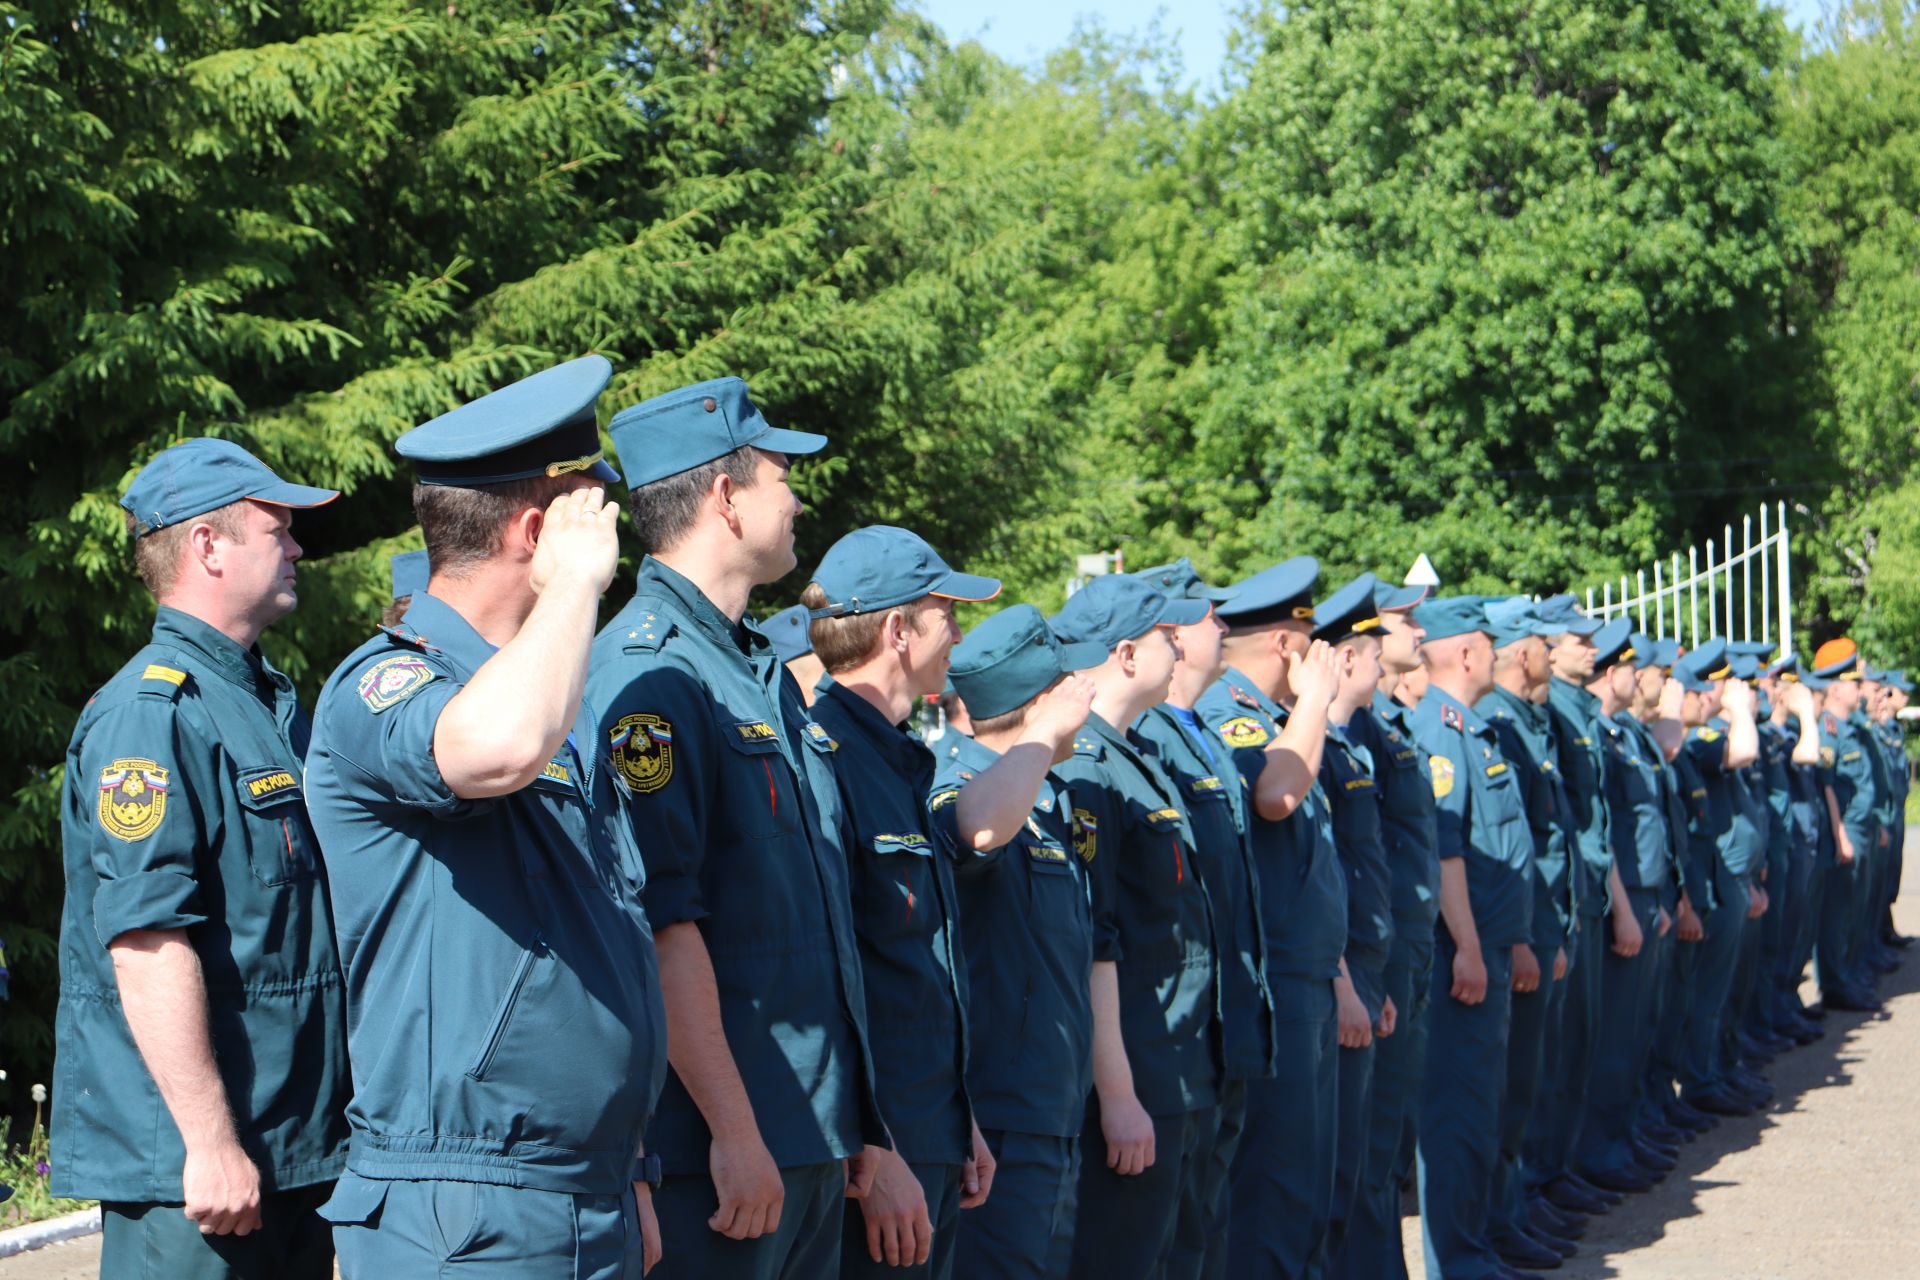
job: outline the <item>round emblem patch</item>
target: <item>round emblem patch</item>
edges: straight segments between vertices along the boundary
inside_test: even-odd
[[[1260,720],[1251,716],[1240,716],[1229,719],[1220,725],[1219,731],[1224,740],[1231,746],[1237,748],[1262,746],[1270,740],[1271,734]]]
[[[658,715],[639,713],[620,718],[610,731],[610,758],[618,773],[632,791],[641,794],[651,793],[666,785],[673,773],[672,729],[669,723]]]
[[[103,768],[100,779],[97,812],[102,826],[111,835],[128,843],[144,839],[158,829],[165,816],[170,772],[149,758],[121,758]]]
[[[1449,795],[1454,788],[1455,778],[1455,768],[1450,758],[1441,754],[1432,754],[1429,761],[1432,774],[1432,786],[1434,797],[1438,800]]]

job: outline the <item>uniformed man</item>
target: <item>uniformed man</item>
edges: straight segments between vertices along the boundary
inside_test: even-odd
[[[1758,759],[1758,738],[1753,716],[1753,694],[1744,681],[1732,679],[1724,640],[1715,638],[1684,654],[1673,670],[1684,691],[1680,717],[1688,732],[1675,761],[1689,800],[1692,882],[1711,885],[1711,901],[1701,916],[1704,932],[1695,957],[1691,1010],[1680,1041],[1678,1079],[1683,1097],[1692,1107],[1719,1115],[1748,1115],[1767,1100],[1739,1064],[1730,1058],[1724,1041],[1725,1021],[1747,921],[1764,905],[1749,884],[1764,856],[1764,835],[1760,817],[1740,773]]]
[[[1506,1084],[1499,1121],[1499,1158],[1493,1176],[1487,1240],[1504,1261],[1515,1268],[1552,1268],[1573,1251],[1571,1243],[1534,1222],[1530,1202],[1534,1188],[1565,1172],[1543,1161],[1533,1166],[1541,1175],[1535,1184],[1523,1157],[1544,1152],[1543,1134],[1556,1120],[1543,1080],[1550,1047],[1564,1036],[1562,1021],[1568,984],[1568,949],[1575,925],[1583,872],[1576,843],[1576,822],[1564,785],[1552,718],[1545,705],[1551,676],[1546,636],[1557,634],[1560,624],[1543,620],[1528,597],[1489,600],[1483,604],[1494,654],[1493,687],[1472,707],[1493,732],[1499,754],[1511,767],[1526,813],[1532,845],[1533,897],[1529,940],[1512,947],[1512,987],[1506,1062]]]
[[[1489,1240],[1489,1210],[1498,1151],[1501,1100],[1504,1096],[1514,949],[1531,941],[1533,850],[1521,783],[1500,750],[1494,731],[1471,707],[1494,686],[1490,624],[1478,597],[1456,597],[1425,602],[1414,613],[1428,637],[1424,647],[1430,687],[1411,717],[1411,726],[1432,770],[1442,875],[1441,914],[1433,974],[1429,1051],[1420,1120],[1419,1183],[1428,1275],[1449,1280],[1501,1276],[1507,1271]]]
[[[391,601],[382,614],[381,625],[388,627],[395,626],[404,615],[413,594],[427,590],[429,575],[428,555],[423,549],[396,553],[390,560],[391,590]]]
[[[1824,1037],[1824,1030],[1808,1013],[1799,992],[1811,954],[1826,863],[1831,859],[1832,834],[1819,767],[1818,701],[1801,679],[1795,654],[1789,652],[1764,670],[1772,710],[1762,731],[1789,745],[1787,762],[1789,854],[1779,948],[1773,973],[1774,1026],[1804,1045]]]
[[[1389,766],[1364,745],[1363,729],[1382,671],[1379,658],[1381,617],[1375,604],[1376,578],[1365,572],[1316,604],[1313,639],[1332,647],[1338,676],[1330,706],[1320,781],[1330,801],[1335,844],[1348,885],[1347,936],[1335,989],[1339,1030],[1335,1179],[1327,1251],[1333,1272],[1344,1273],[1344,1259],[1366,1174],[1376,1045],[1395,1034],[1398,1011],[1385,989],[1385,970],[1392,948],[1392,878],[1385,843],[1379,771]]]
[[[919,698],[936,696],[945,683],[949,651],[959,637],[953,602],[989,600],[1001,590],[998,580],[953,571],[926,541],[903,528],[872,526],[846,534],[828,550],[803,594],[815,653],[826,669],[816,688],[814,719],[837,744],[832,758],[841,798],[842,832],[864,979],[880,1105],[895,1146],[878,1152],[867,1196],[846,1206],[841,1275],[903,1274],[944,1280],[952,1275],[960,1212],[987,1199],[994,1161],[976,1127],[964,1077],[968,1059],[967,976],[960,946],[951,858],[955,842],[952,809],[930,810],[936,758],[906,725]]]
[[[1244,790],[1264,920],[1269,984],[1275,1005],[1276,1075],[1249,1081],[1246,1131],[1230,1171],[1229,1275],[1236,1277],[1301,1277],[1324,1269],[1332,1203],[1337,1125],[1337,1008],[1333,989],[1345,943],[1347,911],[1344,874],[1334,846],[1330,807],[1318,780],[1326,733],[1326,718],[1337,680],[1331,647],[1311,640],[1317,561],[1303,555],[1272,566],[1234,586],[1234,597],[1215,608],[1229,630],[1223,647],[1228,671],[1196,703],[1196,713],[1229,747]]]
[[[1883,1007],[1874,992],[1876,974],[1866,965],[1862,946],[1871,860],[1880,847],[1880,802],[1874,791],[1873,746],[1862,736],[1854,719],[1861,702],[1859,656],[1852,640],[1843,637],[1823,643],[1815,653],[1808,684],[1823,695],[1820,722],[1822,767],[1827,779],[1829,816],[1835,839],[1835,860],[1827,873],[1817,948],[1817,969],[1824,1008],[1831,1010],[1877,1012]]]
[[[1906,751],[1905,735],[1900,714],[1908,705],[1913,683],[1902,671],[1884,672],[1884,699],[1876,721],[1880,738],[1887,752],[1889,778],[1893,788],[1890,810],[1895,819],[1889,843],[1885,899],[1878,923],[1880,938],[1884,945],[1897,951],[1910,946],[1911,940],[1898,933],[1893,920],[1893,903],[1897,900],[1904,867],[1905,806],[1911,787],[1911,770]]]
[[[1869,752],[1880,837],[1875,855],[1868,860],[1869,875],[1860,930],[1861,953],[1869,969],[1880,975],[1890,974],[1899,968],[1899,956],[1880,939],[1893,888],[1891,882],[1899,799],[1894,776],[1895,768],[1878,724],[1884,710],[1885,674],[1861,662],[1861,702],[1851,718],[1857,737],[1874,749]]]
[[[643,1132],[664,1071],[665,1029],[638,854],[612,825],[617,790],[581,695],[598,604],[617,564],[617,506],[606,501],[594,405],[612,367],[591,355],[533,375],[415,428],[394,446],[415,468],[414,504],[433,572],[398,625],[363,644],[331,675],[320,696],[307,780],[346,976],[354,1087],[348,1169],[325,1208],[347,1277],[428,1274],[452,1263],[531,1277],[638,1277],[659,1255]]]
[[[327,1228],[315,1213],[341,1167],[345,1146],[345,1020],[340,971],[300,779],[310,726],[289,682],[259,651],[259,634],[297,605],[292,511],[333,501],[336,492],[287,483],[235,443],[205,437],[170,446],[141,469],[122,499],[140,577],[158,605],[151,638],[86,704],[69,743],[61,814],[66,896],[60,935],[61,986],[51,1135],[54,1195],[102,1200],[102,1274],[111,1277],[328,1277],[333,1263]]]
[[[1071,597],[1049,624],[1063,644],[1098,643],[1109,656],[1088,674],[1096,689],[1089,717],[1070,758],[1056,769],[1072,794],[1076,843],[1092,869],[1095,945],[1093,976],[1094,1088],[1084,1127],[1079,1215],[1070,1275],[1157,1274],[1172,1258],[1180,1206],[1204,1163],[1199,1144],[1218,1101],[1217,963],[1208,890],[1193,857],[1194,838],[1177,786],[1126,726],[1165,699],[1180,652],[1173,630],[1205,619],[1208,602],[1167,597],[1134,577],[1098,577]]]
[[[1750,681],[1756,693],[1755,719],[1759,740],[1759,757],[1749,774],[1749,787],[1764,806],[1766,841],[1761,885],[1768,907],[1752,930],[1736,982],[1735,1003],[1739,1011],[1737,1043],[1743,1055],[1766,1062],[1799,1042],[1776,1028],[1771,975],[1777,967],[1785,914],[1793,841],[1789,763],[1793,745],[1776,723],[1763,659],[1773,652],[1772,642],[1731,642],[1733,674]],[[1813,733],[1813,747],[1817,753],[1817,732]]]
[[[864,1195],[887,1137],[877,1106],[833,757],[836,739],[814,721],[766,636],[746,618],[750,592],[791,572],[797,501],[787,481],[790,458],[822,449],[824,437],[772,427],[738,378],[721,378],[666,393],[616,414],[610,429],[626,471],[633,528],[645,553],[633,596],[596,639],[587,691],[647,867],[646,908],[656,933],[669,1030],[669,1076],[647,1139],[665,1167],[656,1203],[670,1249],[668,1275],[822,1280],[840,1273],[845,1187]]]
[[[1569,962],[1564,1004],[1542,1091],[1548,1118],[1528,1156],[1536,1187],[1575,1172],[1581,1131],[1588,1111],[1595,1060],[1602,1049],[1603,979],[1607,955],[1636,956],[1647,940],[1640,917],[1632,910],[1615,861],[1602,779],[1604,765],[1599,700],[1589,691],[1596,655],[1593,639],[1602,624],[1579,611],[1572,596],[1561,594],[1541,603],[1542,616],[1561,630],[1549,638],[1552,675],[1545,692],[1561,779],[1573,821],[1578,913],[1568,940]],[[1676,1150],[1647,1135],[1640,1137],[1639,1162],[1662,1175],[1676,1166]]]
[[[1201,1115],[1200,1164],[1186,1186],[1167,1277],[1172,1280],[1225,1275],[1230,1223],[1229,1174],[1245,1130],[1247,1083],[1274,1075],[1275,1037],[1260,895],[1246,815],[1246,797],[1224,742],[1197,717],[1196,702],[1225,674],[1224,625],[1211,606],[1232,599],[1235,593],[1203,584],[1188,558],[1134,575],[1162,595],[1207,603],[1208,611],[1201,621],[1172,629],[1180,651],[1165,701],[1144,713],[1132,728],[1179,788],[1193,834],[1193,858],[1212,905],[1213,947],[1221,966],[1218,1013],[1222,1072],[1215,1110]]]
[[[769,616],[760,626],[772,644],[778,658],[795,679],[806,705],[812,706],[816,696],[816,688],[825,669],[813,648],[809,630],[812,620],[810,612],[804,604],[797,604]]]
[[[1090,710],[1095,686],[1081,672],[1106,660],[1107,650],[1097,643],[1062,645],[1032,606],[1016,604],[979,624],[953,649],[949,680],[967,704],[982,709],[972,737],[961,736],[941,766],[930,803],[935,813],[952,808],[960,917],[970,978],[970,1025],[975,1043],[992,1049],[973,1054],[966,1075],[978,1122],[997,1163],[994,1195],[961,1217],[955,1273],[969,1280],[1057,1280],[1069,1267],[1077,1215],[1082,1126],[1092,1079],[1093,1025],[1090,982],[1094,948],[1089,864],[1075,849],[1071,799],[1051,768],[1067,759]]]
[[[1687,1135],[1658,1121],[1643,1126],[1635,1123],[1652,1041],[1657,948],[1672,924],[1662,898],[1671,878],[1671,830],[1657,747],[1628,713],[1637,681],[1629,620],[1620,617],[1605,624],[1592,637],[1593,663],[1584,691],[1594,699],[1595,713],[1587,729],[1601,745],[1600,802],[1608,813],[1607,836],[1619,885],[1612,907],[1612,920],[1632,919],[1632,930],[1617,922],[1602,957],[1600,1018],[1584,1118],[1572,1160],[1590,1182],[1616,1185],[1640,1166],[1647,1138],[1683,1141]]]
[[[1406,1280],[1400,1225],[1402,1189],[1413,1169],[1418,1120],[1417,1105],[1424,1070],[1433,945],[1440,884],[1434,795],[1427,757],[1413,741],[1408,716],[1419,699],[1397,700],[1407,676],[1422,674],[1420,646],[1425,634],[1410,613],[1425,596],[1424,588],[1377,585],[1374,603],[1381,619],[1380,679],[1367,714],[1356,714],[1347,722],[1347,738],[1371,757],[1381,805],[1382,833],[1391,875],[1392,945],[1382,977],[1383,996],[1397,1009],[1393,1035],[1376,1041],[1367,1151],[1361,1190],[1335,1273],[1353,1280]]]

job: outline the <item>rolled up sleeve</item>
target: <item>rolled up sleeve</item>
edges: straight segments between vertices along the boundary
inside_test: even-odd
[[[162,699],[140,698],[105,712],[89,729],[80,756],[82,794],[92,797],[86,828],[87,860],[97,878],[92,906],[96,934],[103,947],[129,931],[185,929],[208,919],[200,885],[206,846],[204,821],[183,769],[177,706]]]

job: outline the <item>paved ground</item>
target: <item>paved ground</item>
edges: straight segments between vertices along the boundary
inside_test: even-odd
[[[1553,1275],[1560,1280],[1830,1280],[1834,1277],[1920,1277],[1920,1032],[1920,947],[1914,948],[1905,968],[1885,983],[1886,1015],[1830,1015],[1827,1039],[1784,1056],[1769,1073],[1779,1096],[1767,1114],[1727,1122],[1683,1150],[1680,1168],[1663,1184],[1594,1222],[1581,1253]],[[91,1280],[98,1272],[98,1236],[0,1261],[0,1280]],[[1914,889],[1904,896],[1898,915],[1903,933],[1920,936],[1920,871]],[[1407,1255],[1415,1280],[1423,1280],[1417,1220],[1408,1218]],[[1920,865],[1920,840],[1915,840],[1907,866]]]

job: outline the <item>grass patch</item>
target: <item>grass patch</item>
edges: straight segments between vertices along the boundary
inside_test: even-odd
[[[0,1204],[0,1229],[18,1226],[86,1208],[92,1202],[55,1196],[50,1189],[51,1166],[47,1133],[40,1115],[42,1091],[36,1086],[35,1118],[25,1143],[17,1147],[11,1142],[10,1120],[0,1118],[0,1186],[11,1189],[11,1196]]]

